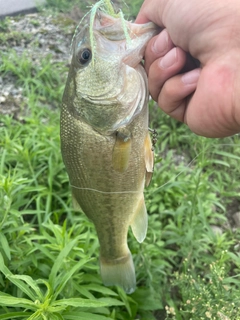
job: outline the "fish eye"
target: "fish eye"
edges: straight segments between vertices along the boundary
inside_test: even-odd
[[[88,48],[84,48],[83,50],[79,51],[78,55],[77,56],[79,62],[83,65],[90,61],[92,57],[92,54],[90,49]]]

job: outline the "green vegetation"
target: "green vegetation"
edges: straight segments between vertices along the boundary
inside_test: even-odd
[[[95,230],[91,222],[81,213],[73,211],[67,174],[62,161],[60,150],[59,125],[60,102],[66,77],[66,62],[53,63],[50,55],[42,57],[36,63],[26,54],[17,57],[10,45],[1,55],[0,74],[3,80],[11,75],[22,88],[26,99],[22,107],[24,116],[17,119],[11,116],[0,114],[0,319],[43,320],[51,319],[80,320],[102,320],[106,319],[129,320],[137,319],[141,320],[168,319],[182,320],[217,319],[240,320],[240,302],[239,298],[240,282],[240,229],[235,226],[231,215],[240,210],[240,150],[239,135],[224,139],[208,139],[196,136],[185,126],[163,114],[152,101],[150,102],[151,126],[158,131],[155,171],[150,187],[145,191],[146,202],[149,214],[149,227],[147,237],[140,245],[129,231],[129,244],[135,263],[138,289],[132,294],[127,296],[119,287],[107,288],[103,286],[99,275],[98,256],[99,246]],[[48,1],[51,6],[58,3],[62,10],[68,9],[66,0]],[[3,20],[0,25],[0,33],[9,28],[9,22]],[[132,6],[139,4],[135,1],[129,1]]]

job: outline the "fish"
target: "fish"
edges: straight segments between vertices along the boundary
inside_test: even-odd
[[[72,59],[62,101],[60,126],[61,150],[64,164],[69,177],[74,207],[81,209],[94,224],[100,245],[100,272],[104,286],[111,286],[116,285],[122,287],[128,295],[136,290],[136,277],[132,256],[127,243],[128,230],[130,226],[133,233],[138,242],[142,243],[146,236],[148,219],[144,196],[144,187],[149,185],[153,173],[154,157],[152,144],[148,128],[148,103],[149,95],[146,75],[142,62],[147,43],[157,32],[156,26],[151,22],[140,25],[125,20],[121,12],[116,14],[109,1],[100,1],[100,5],[95,5],[89,14],[79,26],[79,30],[75,34],[72,46]]]

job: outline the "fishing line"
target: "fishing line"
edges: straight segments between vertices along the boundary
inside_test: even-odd
[[[193,162],[203,153],[207,151],[205,150],[204,150],[200,152],[186,165],[185,169],[180,172],[175,176],[162,185],[158,187],[153,191],[143,190],[145,191],[121,191],[107,192],[96,189],[90,188],[83,188],[75,186],[70,184],[71,187],[80,190],[84,190],[91,191],[103,194],[136,194],[144,192],[144,193],[148,193],[152,194],[158,191],[164,187],[168,184],[172,182],[178,178],[179,176],[185,172],[186,168],[190,167]],[[238,144],[218,144],[218,146],[231,146],[236,145]]]
[[[90,15],[91,10],[89,11],[85,14],[84,15],[81,19],[79,23],[75,29],[71,42],[70,49],[71,53],[73,50],[73,46],[74,40],[79,30],[78,30],[83,21],[86,17],[89,13]]]
[[[93,30],[94,19],[98,8],[100,8],[104,3],[108,8],[108,4],[105,4],[106,1],[110,1],[108,0],[101,0],[94,5],[90,6],[91,9],[85,14],[84,15],[81,19],[74,32],[74,34],[71,43],[71,51],[72,49],[73,43],[76,36],[79,30],[79,28],[82,23],[87,16],[90,15],[89,31],[90,37],[90,42],[92,47],[94,48]]]
[[[92,63],[94,64],[95,55],[96,47],[95,40],[93,34],[94,24],[94,20],[98,9],[99,9],[113,17],[120,18],[122,23],[122,27],[124,32],[127,44],[128,45],[130,45],[131,39],[127,26],[126,20],[124,19],[124,15],[120,8],[118,13],[115,13],[115,11],[112,3],[111,0],[101,0],[94,4],[91,8],[83,17],[80,21],[75,30],[71,43],[71,51],[72,49],[74,40],[76,36],[80,26],[87,15],[90,15],[89,27],[90,43],[92,50]]]
[[[144,192],[142,191],[117,191],[109,192],[101,191],[97,189],[89,188],[83,188],[75,186],[70,184],[71,187],[79,190],[83,190],[92,191],[103,194],[136,194]]]
[[[147,190],[143,191],[123,191],[107,192],[101,191],[97,189],[89,188],[83,188],[75,186],[70,184],[71,187],[80,190],[85,190],[92,191],[103,194],[136,194],[144,192],[148,192]],[[185,171],[186,170],[183,170],[174,177],[153,191],[151,191],[151,195],[152,194],[154,193],[168,184],[173,181]],[[204,152],[205,151],[203,151],[198,154],[190,161],[186,167],[189,167],[196,159],[200,154]]]
[[[183,170],[174,177],[172,178],[168,181],[162,185],[158,187],[153,191],[150,192],[150,194],[153,194],[154,193],[165,186],[173,181],[177,178],[184,172],[185,172],[185,169],[189,167],[197,158],[200,154],[204,152],[203,150],[202,152],[201,152],[194,157],[187,165],[184,170]]]
[[[204,150],[200,152],[186,165],[187,166],[183,169],[185,170],[183,170],[174,177],[172,178],[168,181],[162,185],[158,187],[153,191],[152,190],[150,191],[146,190],[146,192],[150,192],[148,193],[152,194],[166,186],[168,184],[172,182],[178,178],[182,173],[184,173],[187,168],[190,167],[190,166],[199,156],[200,155],[205,152],[207,151],[205,150]],[[225,143],[227,144],[220,144],[216,145],[219,147],[220,146],[228,146],[239,145],[237,144],[229,144]]]
[[[148,192],[148,190],[140,191],[125,191],[107,192],[101,191],[97,189],[89,188],[83,188],[75,186],[70,184],[71,187],[80,190],[85,190],[92,191],[103,194],[135,194],[143,192]],[[173,181],[182,174],[186,170],[183,170],[174,177],[153,191],[151,191],[151,194],[155,193],[157,191]],[[190,161],[186,167],[186,168],[190,166],[203,151],[202,151]]]

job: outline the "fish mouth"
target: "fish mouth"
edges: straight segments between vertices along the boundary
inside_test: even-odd
[[[155,35],[159,32],[159,28],[154,23],[150,22],[143,24],[138,24],[134,23],[124,20],[122,16],[118,16],[114,17],[98,9],[95,16],[93,28],[95,35],[95,39],[98,39],[99,43],[101,41],[101,37],[105,38],[105,44],[106,46],[106,41],[111,42],[109,54],[115,45],[114,53],[118,53],[122,55],[122,62],[130,66],[135,68],[139,64],[143,58],[145,49],[149,40]]]
[[[124,19],[120,17],[114,17],[98,9],[95,16],[94,25],[94,29],[98,31],[110,40],[115,41],[122,40],[126,40],[126,33],[133,39],[147,33],[151,33],[150,34],[158,28],[153,22],[149,22],[144,24],[139,24],[133,23]]]

